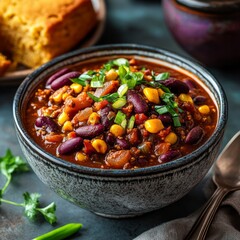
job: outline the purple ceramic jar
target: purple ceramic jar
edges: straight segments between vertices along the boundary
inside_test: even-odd
[[[223,66],[240,63],[240,0],[164,0],[163,5],[164,13],[166,22],[170,30],[177,41],[188,53],[206,65],[217,66]]]

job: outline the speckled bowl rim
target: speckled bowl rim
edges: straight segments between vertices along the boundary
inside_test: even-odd
[[[227,99],[223,89],[219,82],[206,70],[199,64],[171,52],[164,50],[152,47],[135,44],[111,44],[109,45],[95,46],[71,52],[63,55],[41,66],[28,76],[25,79],[19,87],[15,95],[13,105],[13,113],[15,126],[18,132],[24,140],[26,144],[30,146],[34,151],[50,163],[77,173],[96,176],[111,177],[131,177],[155,174],[165,172],[174,171],[179,168],[183,168],[191,165],[198,161],[198,157],[199,157],[212,146],[213,146],[218,142],[227,121]],[[180,64],[183,68],[187,66],[196,72],[213,85],[215,90],[218,94],[219,100],[219,119],[218,124],[213,134],[200,148],[185,156],[164,164],[144,168],[134,169],[105,169],[93,168],[82,166],[63,160],[52,155],[44,150],[35,143],[24,128],[21,117],[21,107],[24,99],[23,94],[26,93],[28,88],[36,77],[40,76],[43,72],[52,68],[53,66],[66,60],[73,59],[78,56],[81,55],[93,53],[98,57],[103,52],[108,52],[109,57],[112,55],[122,55],[126,54],[143,56],[142,52],[153,58],[152,54],[161,55],[165,57],[164,61],[174,61],[176,65]],[[130,53],[131,51],[136,53]],[[155,59],[160,59],[159,57]]]

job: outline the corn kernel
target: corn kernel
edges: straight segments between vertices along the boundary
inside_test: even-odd
[[[58,120],[58,124],[62,126],[65,122],[69,120],[69,119],[68,115],[64,112],[63,112],[59,115]]]
[[[117,136],[122,136],[123,135],[125,131],[124,132],[124,128],[117,124],[113,124],[110,129],[110,131],[114,136],[119,137]]]
[[[73,127],[71,121],[66,121],[63,125],[62,130],[66,132],[67,131],[72,131],[73,129]]]
[[[144,94],[149,101],[155,103],[155,104],[159,104],[160,102],[158,90],[153,88],[144,88],[143,91]]]
[[[180,94],[179,97],[180,100],[184,102],[188,102],[193,103],[193,101],[190,95],[186,94]]]
[[[208,105],[203,105],[199,107],[198,110],[201,114],[208,115],[210,113],[210,109]]]
[[[70,96],[69,95],[68,93],[63,93],[62,95],[62,99],[64,102],[66,98]]]
[[[166,93],[160,88],[158,90],[158,93],[160,97],[164,94]]]
[[[113,69],[112,69],[108,71],[105,76],[106,81],[111,81],[117,79],[118,75],[118,73]]]
[[[77,152],[75,158],[77,161],[81,161],[81,162],[89,160],[88,159],[88,158],[85,154],[81,152]]]
[[[107,145],[105,141],[100,139],[96,139],[92,141],[92,145],[95,150],[99,153],[104,154],[107,150]]]
[[[73,91],[77,94],[81,92],[83,88],[82,85],[81,85],[77,83],[72,83],[70,86],[71,89],[73,89]]]
[[[178,139],[177,135],[173,132],[171,132],[165,137],[164,141],[167,143],[173,144],[172,145],[176,143]]]
[[[94,125],[98,123],[99,123],[100,119],[100,117],[98,113],[94,112],[92,113],[91,113],[88,119],[88,124]]]
[[[150,119],[146,121],[145,121],[144,125],[146,130],[151,133],[156,133],[163,129],[164,127],[161,120],[159,119]]]
[[[58,94],[54,95],[52,99],[53,99],[55,103],[60,103],[62,100],[62,93],[61,92]]]

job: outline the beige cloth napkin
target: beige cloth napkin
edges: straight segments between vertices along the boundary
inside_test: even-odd
[[[223,202],[214,218],[213,222],[207,234],[206,240],[240,240],[240,191],[236,191],[228,195]],[[200,211],[199,210],[184,218],[173,220],[146,231],[133,240],[182,240],[186,236],[194,222],[199,215]]]

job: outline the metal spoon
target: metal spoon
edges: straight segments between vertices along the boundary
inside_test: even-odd
[[[213,180],[217,187],[214,193],[208,201],[205,206],[200,215],[185,238],[187,240],[193,239],[196,240],[201,240],[205,239],[206,235],[214,217],[217,210],[224,197],[229,193],[240,189],[240,132],[236,133],[223,150],[216,162],[213,169],[214,174],[213,176]]]

